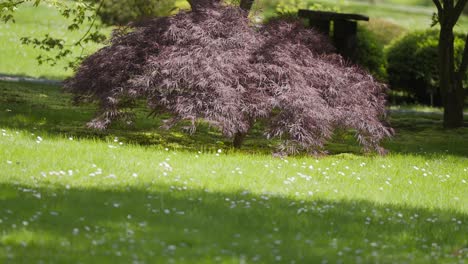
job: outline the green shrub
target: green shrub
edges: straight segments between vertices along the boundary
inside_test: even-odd
[[[103,23],[110,25],[122,25],[132,21],[147,17],[162,16],[169,15],[175,7],[175,0],[106,0],[98,13]]]
[[[411,95],[418,103],[430,105],[441,105],[441,93],[439,88],[438,53],[438,42],[439,32],[436,30],[428,30],[426,31],[418,31],[410,33],[395,42],[388,48],[387,53],[388,65],[387,69],[389,81],[394,90],[404,91]],[[456,34],[455,41],[455,54],[457,65],[460,63],[464,46],[464,39],[462,34]]]
[[[359,26],[357,36],[357,45],[355,53],[352,55],[351,59],[356,63],[360,65],[366,69],[370,72],[377,78],[381,80],[386,80],[386,63],[383,43],[379,40],[376,34],[369,30],[365,27]]]

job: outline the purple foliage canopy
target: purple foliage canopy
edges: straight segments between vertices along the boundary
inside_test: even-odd
[[[133,24],[131,32],[123,34],[115,33],[111,44],[86,59],[73,77],[66,81],[65,88],[75,94],[76,102],[99,101],[101,110],[96,118],[89,123],[91,127],[105,129],[113,120],[126,117],[126,111],[137,98],[145,98],[150,109],[155,112],[163,110],[174,114],[176,120],[191,120],[194,128],[199,118],[218,126],[226,137],[234,137],[246,134],[257,119],[267,119],[269,124],[266,136],[284,138],[283,150],[289,153],[299,150],[314,152],[320,150],[336,129],[353,129],[364,149],[382,152],[379,142],[394,133],[384,122],[385,114],[385,85],[378,82],[368,73],[356,66],[350,64],[335,52],[328,38],[294,21],[274,20],[260,27],[253,27],[242,8],[220,5],[216,0],[191,0],[193,11],[180,13],[171,17],[157,18]]]

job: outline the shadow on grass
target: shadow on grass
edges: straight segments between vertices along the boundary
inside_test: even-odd
[[[182,190],[183,186],[173,186],[155,185],[133,189],[122,187],[122,191],[92,189],[68,189],[61,187],[37,187],[3,184],[0,188],[0,260],[4,263],[76,263],[130,263],[137,260],[141,263],[167,263],[172,260],[182,263],[216,262],[231,263],[258,261],[262,263],[319,263],[323,261],[351,263],[385,263],[406,262],[417,263],[460,260],[468,258],[468,224],[468,215],[444,210],[430,210],[400,205],[379,205],[365,201],[337,201],[315,200],[302,202],[278,196],[246,194],[242,192],[230,193],[215,193],[194,189]]]
[[[99,131],[88,129],[84,125],[91,119],[96,110],[95,105],[71,106],[71,95],[61,92],[58,86],[38,84],[0,82],[0,127],[14,129],[20,129],[35,133],[43,133],[60,136],[72,136],[76,138],[95,138],[107,140],[112,140],[116,136],[122,141],[135,144],[166,147],[196,151],[214,151],[220,148],[232,148],[231,140],[222,136],[219,131],[206,125],[199,126],[196,133],[192,135],[183,132],[183,123],[169,130],[160,129],[164,119],[170,118],[168,115],[161,115],[156,118],[145,118],[148,113],[144,108],[136,109],[135,125],[129,126],[117,123],[106,131]],[[441,128],[441,114],[393,112],[391,116],[392,125],[397,131],[397,136],[384,142],[384,146],[393,153],[407,153],[424,155],[431,154],[447,154],[463,156],[468,156],[468,143],[466,139],[468,128],[446,131]],[[257,124],[246,140],[241,152],[252,153],[271,154],[279,142],[278,140],[267,140],[263,135],[262,124]],[[331,154],[346,153],[362,154],[361,147],[357,144],[353,135],[344,133],[337,136],[326,148]]]
[[[316,263],[326,260],[333,262],[425,262],[468,258],[467,215],[443,210],[433,210],[391,205],[379,205],[364,201],[334,201],[316,200],[302,202],[282,197],[237,193],[216,193],[193,189],[178,192],[177,187],[155,185],[144,188],[113,191],[91,189],[41,188],[4,184],[0,188],[0,230],[0,257],[3,263],[27,263],[42,261],[46,263],[64,262],[101,263],[130,263],[134,260],[152,263],[166,263],[171,260],[188,263],[201,262],[222,262],[257,261],[269,263],[279,260],[283,263]]]

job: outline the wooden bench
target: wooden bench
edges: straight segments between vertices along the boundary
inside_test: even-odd
[[[355,51],[357,42],[357,21],[369,21],[369,17],[363,15],[355,14],[338,13],[332,12],[320,11],[304,10],[300,9],[298,13],[299,17],[305,18],[309,20],[310,25],[330,37],[331,22],[333,21],[333,40],[338,52],[349,58],[352,57]]]

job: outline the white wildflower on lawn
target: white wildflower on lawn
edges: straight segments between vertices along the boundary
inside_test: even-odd
[[[418,170],[420,169],[416,166],[413,166],[413,169]]]
[[[134,173],[133,172],[132,177],[137,178],[138,176],[138,174],[137,173]]]
[[[176,246],[174,245],[169,245],[168,248],[168,250],[172,251],[176,250]]]
[[[165,161],[158,164],[160,165],[158,166],[163,167],[164,170],[168,171],[172,171],[174,169]]]
[[[13,162],[9,160],[7,160],[6,163],[11,165]]]
[[[307,209],[305,208],[300,208],[297,210],[297,214],[300,214],[304,212],[307,212]]]
[[[71,141],[75,140],[72,138],[74,137],[72,137],[67,138]]]

